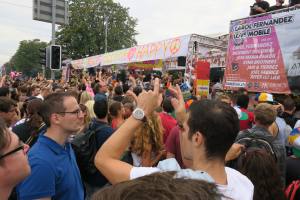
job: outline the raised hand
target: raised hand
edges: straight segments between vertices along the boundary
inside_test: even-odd
[[[186,119],[186,112],[184,99],[181,91],[179,85],[176,85],[176,87],[171,86],[169,89],[172,93],[174,96],[171,100],[172,105],[174,108],[176,116],[176,119],[181,123],[183,123]]]
[[[137,97],[137,107],[138,107],[144,110],[146,116],[149,116],[156,108],[160,106],[162,99],[162,97],[160,93],[159,94],[160,81],[157,77],[154,82],[154,90],[149,90],[148,92],[144,91]]]
[[[4,84],[6,79],[6,75],[2,76],[0,83],[0,87],[2,87]]]
[[[126,93],[126,95],[132,97],[137,104],[137,100],[138,98],[134,92],[130,90],[129,89]]]

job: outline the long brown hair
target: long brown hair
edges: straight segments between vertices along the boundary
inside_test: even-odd
[[[38,132],[40,128],[43,123],[42,117],[38,114],[42,108],[43,102],[41,99],[34,99],[29,101],[27,107],[28,119],[28,123],[31,128],[32,128],[32,132],[31,135],[36,135]]]
[[[131,147],[131,151],[135,153],[139,156],[142,156],[143,152],[147,152],[151,151],[155,154],[156,154],[163,149],[163,129],[161,121],[157,113],[153,112],[147,119],[147,122],[142,125],[135,133],[134,138],[132,141]]]
[[[283,190],[284,186],[280,178],[280,173],[273,156],[262,149],[249,149],[244,152],[240,157],[238,163],[238,170],[245,175],[251,180],[254,185],[254,195],[253,200],[268,200],[272,199],[281,200],[286,200]]]

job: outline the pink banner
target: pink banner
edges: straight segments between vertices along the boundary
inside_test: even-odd
[[[275,17],[270,14],[265,16],[246,19],[232,22],[231,27],[226,69],[225,74],[225,88],[233,90],[242,87],[254,92],[285,93],[290,93],[290,90],[285,70],[285,66],[280,43],[277,32],[276,26],[284,26],[284,24],[292,23],[292,17],[287,15],[280,17]]]

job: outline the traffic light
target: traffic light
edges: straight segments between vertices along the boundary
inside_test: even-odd
[[[50,48],[50,69],[55,70],[60,70],[61,68],[61,46],[59,45],[51,45]]]
[[[40,53],[39,54],[40,62],[38,62],[42,65],[46,66],[46,58],[47,60],[46,55],[46,48],[40,48],[39,51]]]

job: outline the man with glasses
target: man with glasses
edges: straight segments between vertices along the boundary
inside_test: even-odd
[[[29,153],[29,162],[33,173],[18,186],[18,196],[20,200],[44,199],[83,200],[84,198],[84,191],[80,175],[73,150],[68,140],[69,136],[79,131],[83,124],[84,116],[75,98],[70,93],[53,93],[45,98],[41,114],[45,123],[48,127],[46,133],[40,136],[38,140]]]
[[[6,97],[0,97],[0,117],[2,117],[5,122],[8,128],[14,125],[19,119],[19,111],[17,107],[17,104],[12,100]]]
[[[28,145],[22,143],[19,139],[16,134],[12,133],[6,126],[5,122],[0,118],[0,199],[7,199],[15,186],[21,181],[25,179],[30,173],[30,167],[27,158],[26,154],[29,148]]]
[[[101,81],[94,86],[93,91],[95,95],[94,97],[95,101],[106,100],[107,98],[106,94],[108,90],[107,85],[104,81],[101,80]]]

